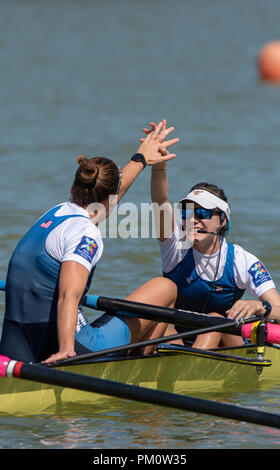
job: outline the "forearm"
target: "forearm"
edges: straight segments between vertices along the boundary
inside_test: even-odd
[[[61,352],[63,351],[74,352],[75,333],[76,329],[77,322],[78,304],[78,299],[69,297],[64,297],[58,301],[57,324],[58,331],[59,351]]]
[[[280,322],[280,305],[272,305],[272,309],[270,314],[269,317],[270,320],[277,320],[277,322]]]
[[[165,162],[152,167],[151,184],[151,196],[154,207],[154,216],[157,236],[160,241],[163,241],[167,238],[171,237],[172,233],[174,232],[175,224],[173,209],[169,201],[168,189],[167,166]]]
[[[269,319],[271,320],[275,320],[280,321],[280,296],[277,290],[275,289],[270,289],[261,296],[260,299],[261,302],[266,301],[271,305],[271,312],[269,315]]]
[[[271,306],[271,311],[269,315],[269,319],[271,320],[275,320],[280,321],[280,296],[277,290],[275,289],[270,289],[261,296],[260,299],[263,303],[263,301],[267,301]]]
[[[167,165],[164,161],[164,163],[156,165],[152,167],[151,182],[151,194],[152,202],[156,203],[160,205],[164,203],[168,202],[168,186],[167,169]]]
[[[122,169],[122,178],[120,190],[118,196],[118,201],[121,199],[128,190],[135,180],[139,174],[143,171],[144,167],[142,163],[140,162],[129,161]]]

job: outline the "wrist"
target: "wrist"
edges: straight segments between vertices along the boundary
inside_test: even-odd
[[[145,157],[142,153],[135,153],[131,158],[131,160],[137,163],[141,163],[143,166],[143,170],[146,167],[147,163]]]
[[[268,317],[271,311],[271,305],[266,301],[259,301],[260,307],[257,313],[255,314],[258,316],[264,317]]]
[[[267,301],[263,301],[262,303],[264,310],[263,316],[266,317],[268,317],[270,315],[272,308],[269,302]]]

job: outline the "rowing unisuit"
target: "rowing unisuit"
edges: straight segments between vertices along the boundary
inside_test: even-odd
[[[163,274],[177,284],[178,292],[178,298],[176,304],[178,308],[204,313],[216,312],[222,314],[233,305],[235,301],[242,297],[246,289],[253,295],[258,298],[268,290],[276,287],[270,275],[261,261],[238,245],[229,243],[221,237],[221,251],[209,256],[192,248],[184,248],[184,242],[178,226],[171,237],[160,243],[162,262]],[[219,268],[214,283],[215,271],[219,261]]]
[[[75,261],[85,266],[90,273],[85,293],[88,289],[97,263],[102,255],[103,245],[100,230],[92,223],[87,211],[75,204],[69,202],[56,206],[44,214],[27,233],[18,244],[10,261],[6,284],[6,306],[0,350],[2,354],[8,354],[13,358],[31,362],[43,360],[58,349],[56,317],[57,311],[58,280],[61,263],[65,261]],[[98,330],[94,343],[103,339],[99,327],[104,325],[107,329],[110,318],[106,318],[95,325],[97,329],[91,328],[83,312],[79,309],[76,331],[76,339],[82,348],[87,348],[90,342],[87,333]],[[125,337],[127,341],[127,328],[124,324]],[[103,343],[100,348],[104,347]]]

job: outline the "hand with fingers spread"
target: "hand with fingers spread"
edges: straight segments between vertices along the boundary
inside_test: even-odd
[[[166,128],[166,120],[164,120],[159,123],[160,124],[150,123],[152,129],[142,129],[146,134],[146,138],[141,138],[141,144],[136,153],[140,153],[144,155],[147,165],[155,165],[167,161],[174,159],[177,155],[174,153],[170,153],[168,149],[173,145],[179,142],[179,138],[175,138],[168,140],[166,140],[170,133],[174,131],[174,127]]]
[[[265,313],[265,309],[262,302],[257,300],[238,300],[230,309],[226,311],[227,317],[231,319],[240,320],[241,318],[246,319],[254,315],[261,315]]]

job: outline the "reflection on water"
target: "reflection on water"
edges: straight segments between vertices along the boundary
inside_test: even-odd
[[[104,449],[151,448],[162,449],[167,448],[192,449],[211,448],[215,449],[230,448],[234,449],[255,447],[257,442],[259,448],[278,448],[280,443],[280,430],[221,418],[187,412],[148,405],[126,404],[121,411],[111,411],[99,413],[88,411],[87,415],[57,416],[32,417],[23,419],[12,417],[1,417],[1,427],[0,438],[7,448],[80,449]],[[252,399],[251,395],[241,394],[233,400],[225,401],[240,405],[267,411],[269,407],[267,402],[275,396],[275,389],[265,394],[258,394]],[[273,399],[273,411],[280,413],[280,401]]]

